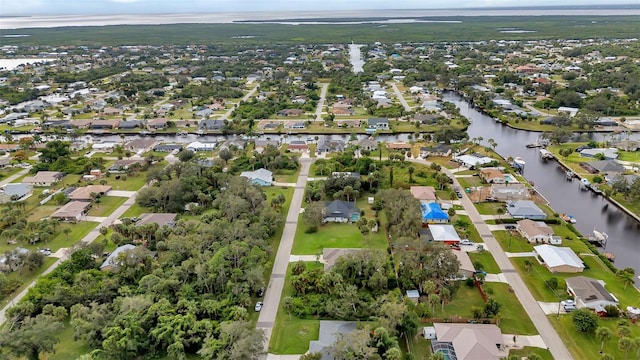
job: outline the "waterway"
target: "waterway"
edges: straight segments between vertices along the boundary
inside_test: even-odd
[[[364,45],[354,44],[349,44],[350,62],[352,66],[352,71],[355,73],[363,72],[363,67],[365,62],[362,56],[360,48]]]
[[[608,234],[609,240],[605,251],[615,254],[615,264],[617,268],[632,267],[640,274],[640,224],[603,197],[594,195],[591,191],[580,190],[578,180],[566,181],[564,169],[554,160],[545,161],[540,158],[538,149],[527,149],[525,145],[536,141],[540,133],[513,129],[496,122],[490,117],[479,112],[472,107],[461,97],[453,93],[446,93],[443,99],[455,104],[463,115],[472,120],[468,132],[470,138],[483,137],[485,146],[490,138],[494,139],[497,143],[496,151],[503,157],[521,157],[526,163],[523,174],[527,180],[533,181],[536,189],[550,202],[550,206],[560,213],[572,214],[577,220],[576,227],[582,234],[590,235],[595,228]],[[603,134],[588,134],[589,139],[601,141]],[[636,280],[636,286],[640,281]]]

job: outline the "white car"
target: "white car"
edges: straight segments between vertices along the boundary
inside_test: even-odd
[[[560,303],[566,312],[570,312],[577,309],[576,305],[574,301],[570,299],[566,300],[564,300],[560,302]]]
[[[471,241],[467,239],[462,239],[460,242],[461,245],[472,245],[475,244]]]
[[[254,308],[255,311],[257,312],[261,311],[263,304],[263,302],[257,302]]]

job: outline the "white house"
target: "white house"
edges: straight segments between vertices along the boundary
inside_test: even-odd
[[[582,272],[584,269],[584,265],[581,259],[575,254],[571,248],[567,247],[558,247],[546,244],[542,245],[534,246],[534,251],[539,257],[550,271],[554,273],[573,273]]]
[[[204,151],[211,151],[215,149],[217,144],[217,143],[214,142],[210,143],[204,143],[196,141],[191,143],[184,148],[188,150],[195,152]]]

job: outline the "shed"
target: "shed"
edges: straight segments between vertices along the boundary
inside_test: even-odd
[[[431,340],[436,339],[436,337],[435,328],[432,326],[426,326],[428,327],[423,327],[423,337],[427,340]]]
[[[420,296],[419,291],[414,289],[415,290],[407,290],[406,293],[407,298],[409,298],[412,302],[417,303],[419,299]]]

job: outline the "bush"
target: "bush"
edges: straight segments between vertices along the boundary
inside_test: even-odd
[[[606,313],[606,317],[612,318],[616,318],[620,316],[620,311],[618,307],[613,305],[609,305],[605,306]]]
[[[469,287],[473,287],[475,283],[473,278],[470,277],[465,280],[465,285]]]
[[[310,226],[306,228],[305,231],[306,234],[316,233],[318,231],[318,227],[316,226]]]
[[[597,328],[598,316],[594,312],[589,309],[585,308],[581,308],[573,312],[572,318],[574,325],[579,332],[591,332]]]
[[[558,287],[558,280],[556,277],[552,277],[544,282],[550,288],[554,290],[556,290]]]

